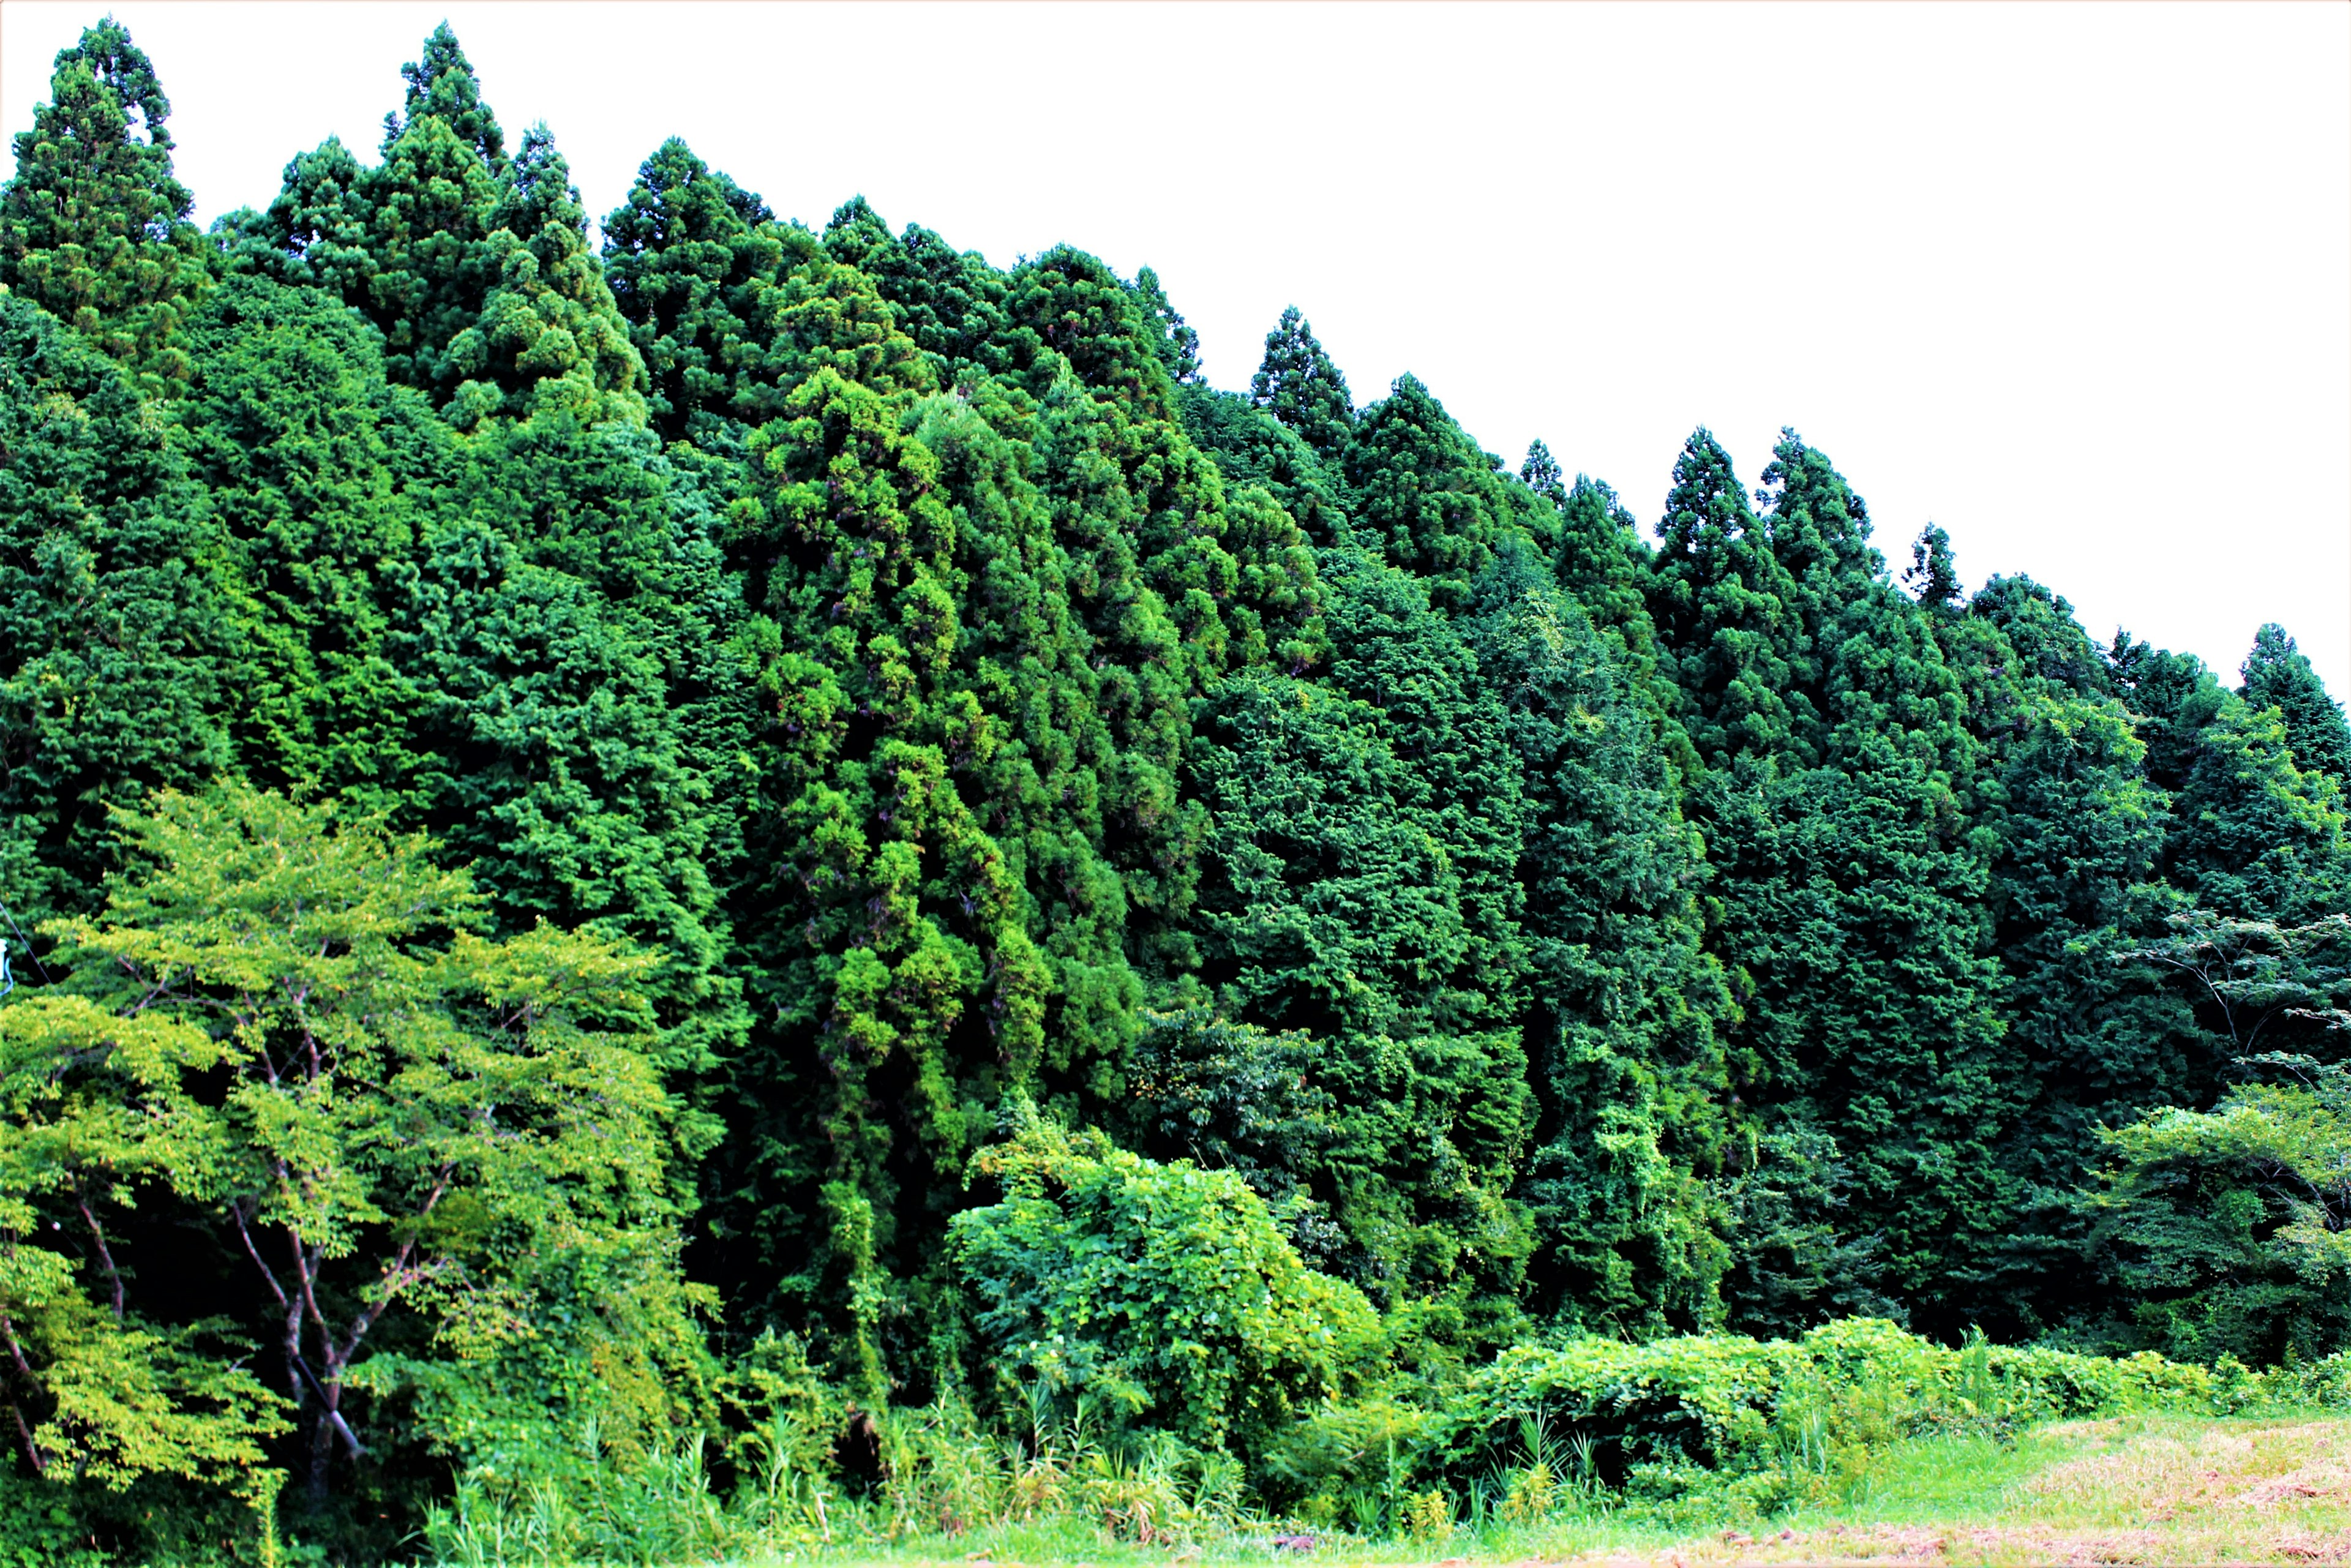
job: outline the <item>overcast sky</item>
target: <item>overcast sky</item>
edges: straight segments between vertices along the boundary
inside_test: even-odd
[[[1649,528],[1683,437],[1706,423],[1754,480],[1783,424],[1828,454],[1869,502],[1879,545],[1899,567],[1922,524],[1945,525],[1970,587],[1994,572],[2030,572],[2071,599],[2089,627],[2195,652],[2231,679],[2260,622],[2282,621],[2341,696],[2351,693],[2351,6],[2335,5],[1113,5],[115,4],[110,7],[158,64],[199,218],[270,199],[287,158],[335,133],[371,157],[425,33],[449,18],[512,140],[535,120],[550,125],[593,214],[618,204],[639,162],[673,133],[789,216],[815,225],[860,191],[893,226],[917,220],[1000,265],[1068,240],[1127,273],[1150,264],[1201,334],[1208,380],[1242,387],[1282,306],[1300,305],[1364,403],[1409,370],[1513,468],[1531,438],[1617,489]],[[0,9],[0,125],[26,128],[56,53],[106,5],[10,0]]]

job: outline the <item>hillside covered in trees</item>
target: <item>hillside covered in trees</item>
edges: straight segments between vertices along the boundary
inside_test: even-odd
[[[1004,268],[850,200],[819,230],[782,217],[676,140],[654,148],[597,242],[549,133],[507,134],[447,28],[428,38],[380,147],[299,152],[269,206],[193,226],[155,68],[110,21],[63,54],[0,203],[0,885],[14,983],[0,1019],[0,1541],[225,1539],[272,1506],[352,1560],[394,1552],[454,1476],[569,1477],[585,1448],[632,1463],[704,1433],[723,1467],[793,1430],[850,1490],[886,1479],[892,1421],[951,1406],[984,1431],[1071,1410],[1238,1464],[1245,1486],[1286,1505],[1319,1486],[1301,1432],[1454,1397],[1514,1349],[1720,1333],[1789,1339],[1855,1317],[2056,1351],[2276,1366],[2351,1344],[2349,728],[2285,631],[2264,627],[2236,681],[2124,634],[2095,641],[2052,587],[2006,576],[1965,597],[1940,528],[1885,557],[1860,495],[1792,430],[1750,470],[1699,429],[1654,519],[1536,445],[1515,465],[1485,451],[1412,376],[1360,403],[1298,310],[1284,312],[1246,392],[1208,386],[1168,288],[1063,246]]]

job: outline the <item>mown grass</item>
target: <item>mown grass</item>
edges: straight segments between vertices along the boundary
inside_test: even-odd
[[[2351,1561],[2351,1422],[2335,1414],[2271,1414],[2260,1417],[2210,1418],[2147,1415],[2051,1424],[2010,1437],[1935,1436],[1891,1443],[1828,1479],[1823,1496],[1773,1518],[1705,1520],[1706,1500],[1693,1497],[1664,1513],[1593,1508],[1532,1524],[1497,1522],[1416,1538],[1375,1542],[1324,1531],[1304,1552],[1276,1540],[1296,1531],[1271,1525],[1180,1542],[1143,1544],[1113,1540],[1092,1521],[1069,1514],[1029,1524],[991,1524],[954,1535],[798,1548],[733,1559],[747,1568],[1141,1568],[1142,1564],[1304,1563],[1325,1564],[1495,1563],[1680,1564],[1685,1568],[1747,1563],[1921,1563],[1970,1568],[2048,1563],[2308,1563]]]

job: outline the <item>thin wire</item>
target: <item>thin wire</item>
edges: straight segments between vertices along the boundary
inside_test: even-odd
[[[0,916],[5,916],[10,928],[15,932],[27,956],[31,958],[45,985],[51,983],[51,979],[30,942],[14,915],[4,903],[0,903]],[[5,977],[5,957],[0,956],[0,977]],[[5,994],[5,989],[0,989],[0,994]]]

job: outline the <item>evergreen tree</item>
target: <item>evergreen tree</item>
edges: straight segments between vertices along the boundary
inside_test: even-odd
[[[50,101],[35,106],[32,127],[15,138],[16,173],[0,190],[0,283],[67,322],[109,354],[158,378],[150,391],[185,375],[186,360],[171,346],[182,319],[210,277],[206,248],[189,217],[193,198],[173,176],[168,103],[152,64],[120,24],[109,18],[88,29],[55,59]]]
[[[726,960],[716,891],[738,852],[739,776],[726,768],[748,723],[726,649],[735,629],[710,517],[691,489],[672,480],[646,432],[624,426],[585,426],[560,407],[477,438],[446,478],[445,507],[429,517],[396,584],[385,652],[407,687],[417,694],[407,745],[417,759],[400,820],[425,827],[471,863],[503,926],[519,930],[541,920],[643,940],[664,956],[647,986],[666,1031],[667,1067],[705,1072],[745,1028]]]
[[[1526,1252],[1525,1219],[1507,1197],[1533,1118],[1515,1010],[1525,964],[1513,873],[1523,808],[1499,706],[1479,680],[1476,659],[1416,580],[1354,551],[1325,556],[1333,656],[1327,682],[1249,672],[1225,681],[1210,705],[1191,767],[1212,817],[1198,921],[1207,979],[1225,1015],[1239,1022],[1311,1037],[1304,1082],[1330,1104],[1327,1142],[1301,1152],[1290,1176],[1325,1206],[1347,1239],[1337,1266],[1384,1303],[1418,1301],[1439,1339],[1496,1331]]]
[[[511,158],[467,62],[444,26],[428,39],[424,63],[410,65],[406,113],[388,119],[381,164],[367,169],[337,140],[293,161],[266,214],[242,213],[228,222],[233,265],[289,282],[334,289],[385,333],[387,371],[393,380],[428,391],[451,422],[465,429],[493,414],[519,418],[539,405],[569,407],[584,419],[643,418],[642,364],[585,235],[585,215],[563,160],[544,127],[533,128]]]
[[[1529,486],[1552,500],[1557,515],[1558,544],[1552,571],[1562,587],[1575,599],[1597,632],[1614,644],[1632,680],[1635,698],[1650,713],[1656,743],[1685,781],[1696,777],[1700,765],[1685,730],[1674,716],[1679,697],[1661,653],[1646,593],[1650,577],[1650,553],[1637,533],[1635,521],[1609,486],[1578,475],[1572,487],[1562,487],[1553,464],[1548,487]],[[1549,465],[1549,455],[1538,442],[1522,474],[1537,472],[1536,453]]]
[[[1008,280],[977,253],[958,253],[935,232],[912,225],[894,237],[861,196],[838,208],[824,232],[827,250],[871,277],[899,314],[903,329],[925,352],[936,357],[943,383],[958,383],[974,374],[1002,374],[1011,369],[1019,348],[1005,314]]]
[[[1557,542],[1558,525],[1551,508],[1501,474],[1499,459],[1480,452],[1416,377],[1400,377],[1390,396],[1364,411],[1346,448],[1344,468],[1354,540],[1399,567],[1430,580],[1436,602],[1449,609],[1464,604],[1468,581],[1488,569],[1509,537],[1529,534],[1548,552]]]
[[[1323,350],[1296,306],[1286,307],[1275,329],[1268,334],[1262,361],[1251,382],[1251,400],[1282,425],[1293,431],[1327,464],[1340,461],[1352,433],[1354,411],[1343,375]]]
[[[114,852],[108,815],[160,786],[197,787],[233,760],[227,716],[234,647],[221,578],[226,553],[215,517],[188,481],[183,459],[118,364],[13,294],[0,301],[0,896],[24,923],[91,907]]]
[[[1479,586],[1479,613],[1464,624],[1484,684],[1499,690],[1528,806],[1516,865],[1529,964],[1522,1030],[1541,1110],[1540,1140],[1521,1183],[1536,1237],[1531,1300],[1547,1315],[1580,1326],[1641,1333],[1710,1323],[1722,1259],[1701,1180],[1721,1163],[1728,1081],[1715,1027],[1736,1017],[1718,963],[1700,949],[1703,925],[1697,896],[1706,873],[1702,841],[1679,811],[1677,779],[1656,743],[1655,717],[1617,643],[1603,636],[1527,543],[1510,546]]]
[[[1192,444],[1215,462],[1230,488],[1246,486],[1259,486],[1294,520],[1308,540],[1323,547],[1338,542],[1346,526],[1338,477],[1297,433],[1276,421],[1244,395],[1195,383],[1177,388],[1184,428]]]
[[[381,152],[386,155],[422,118],[441,123],[494,174],[504,171],[507,160],[503,131],[481,91],[481,83],[445,20],[427,37],[420,60],[404,64],[400,70],[406,86],[402,110],[386,115]]]
[[[1680,717],[1703,764],[1716,769],[1728,768],[1741,755],[1771,756],[1795,740],[1791,702],[1804,699],[1793,690],[1789,654],[1802,652],[1804,640],[1785,602],[1794,593],[1726,453],[1703,427],[1687,441],[1674,468],[1651,576],[1650,610],[1667,670],[1678,695]]]
[[[2238,694],[2255,710],[2275,708],[2280,712],[2297,768],[2305,773],[2324,772],[2351,789],[2351,726],[2346,723],[2342,706],[2331,697],[2308,660],[2281,626],[2271,622],[2261,628],[2241,672],[2244,683]]]
[[[402,810],[419,783],[410,721],[425,696],[388,647],[401,570],[416,557],[419,533],[455,464],[449,435],[418,393],[386,382],[381,337],[330,295],[238,277],[212,293],[187,328],[191,385],[177,419],[192,469],[226,539],[225,587],[235,607],[235,672],[224,693],[240,774],[260,782],[333,794],[390,812]]]
[[[773,215],[761,200],[695,157],[682,141],[672,138],[643,162],[625,204],[603,220],[603,259],[616,303],[648,371],[648,413],[654,426],[670,441],[693,434],[707,443],[716,434],[707,424],[714,416],[755,417],[758,410],[737,404],[737,378],[764,334],[783,257],[783,243],[768,229]]]
[[[1969,727],[1984,747],[1977,822],[1997,841],[1987,898],[2004,978],[1998,1002],[2015,1066],[2018,1108],[2000,1150],[2000,1164],[2016,1177],[2016,1209],[2006,1235],[1967,1269],[1986,1331],[2016,1335],[2102,1316],[2116,1283],[2080,1197],[2108,1156],[2098,1128],[2126,1123],[2145,1104],[2196,1102],[2208,1092],[2217,1058],[2189,1010],[2123,955],[2155,935],[2176,896],[2155,879],[2170,820],[2168,797],[2145,777],[2146,750],[2112,688],[2104,662],[2065,601],[2027,578],[1995,578],[1957,615],[1938,615],[1935,632],[1966,697]]]
[[[1151,339],[1172,381],[1180,388],[1198,383],[1200,377],[1198,334],[1174,308],[1155,271],[1146,266],[1137,273],[1134,288],[1146,322],[1156,325]]]
[[[1955,612],[1961,591],[1947,530],[1930,523],[1913,544],[1913,565],[1903,573],[1904,583],[1910,589],[1921,607],[1933,612]]]
[[[1692,737],[1711,769],[1694,794],[1724,905],[1718,937],[1747,1015],[1731,1045],[1744,1084],[1773,1121],[1826,1134],[1850,1163],[1851,1188],[1843,1233],[1884,1235],[1881,1271],[1864,1284],[1943,1319],[1966,1313],[1963,1260],[2000,1237],[2016,1195],[1992,1152],[2012,1114],[2015,1078],[1991,1005],[1998,972],[1983,953],[1988,843],[1965,832],[1959,783],[1973,788],[1976,747],[1960,723],[1964,701],[1923,613],[1895,590],[1869,541],[1866,510],[1822,456],[1787,434],[1765,471],[1767,513],[1750,512],[1723,450],[1702,430],[1685,447],[1667,507],[1653,596],[1661,640],[1677,658]]]
[[[2252,709],[2192,656],[2169,653],[2119,634],[2109,659],[2125,705],[2141,720],[2149,779],[2173,797],[2173,825],[2163,853],[2162,874],[2198,907],[2237,917],[2306,921],[2342,906],[2351,893],[2351,850],[2346,850],[2342,795],[2331,775],[2298,768],[2282,711]]]

